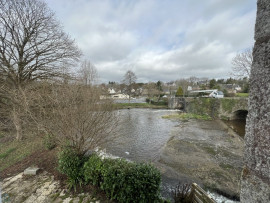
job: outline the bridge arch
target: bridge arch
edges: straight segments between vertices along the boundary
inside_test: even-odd
[[[237,110],[233,112],[232,113],[231,120],[246,120],[248,112],[248,111],[244,109],[239,109],[241,110]]]

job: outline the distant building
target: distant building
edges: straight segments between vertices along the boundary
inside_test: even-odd
[[[113,99],[129,99],[129,96],[125,94],[115,94],[111,96]]]
[[[116,92],[113,88],[109,88],[108,90],[109,94],[115,94]]]

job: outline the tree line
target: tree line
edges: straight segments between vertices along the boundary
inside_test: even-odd
[[[84,154],[88,149],[93,149],[101,143],[112,137],[117,121],[116,114],[112,108],[111,101],[107,100],[100,100],[100,89],[95,84],[97,76],[96,68],[87,60],[81,61],[82,53],[73,39],[66,34],[54,14],[43,1],[37,0],[2,0],[0,3],[0,128],[5,131],[14,132],[18,141],[22,140],[28,132],[34,131],[39,135],[49,136],[62,145],[67,145],[73,148],[79,154]],[[80,69],[74,74],[71,73],[71,68],[78,66],[80,63]]]

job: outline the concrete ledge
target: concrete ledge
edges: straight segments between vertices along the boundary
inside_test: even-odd
[[[25,169],[23,174],[26,175],[37,175],[37,174],[40,169],[41,168],[34,167],[30,167],[26,169]]]

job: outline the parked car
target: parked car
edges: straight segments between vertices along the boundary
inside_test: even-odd
[[[221,91],[213,91],[209,96],[209,97],[218,98],[224,98],[224,93]]]

